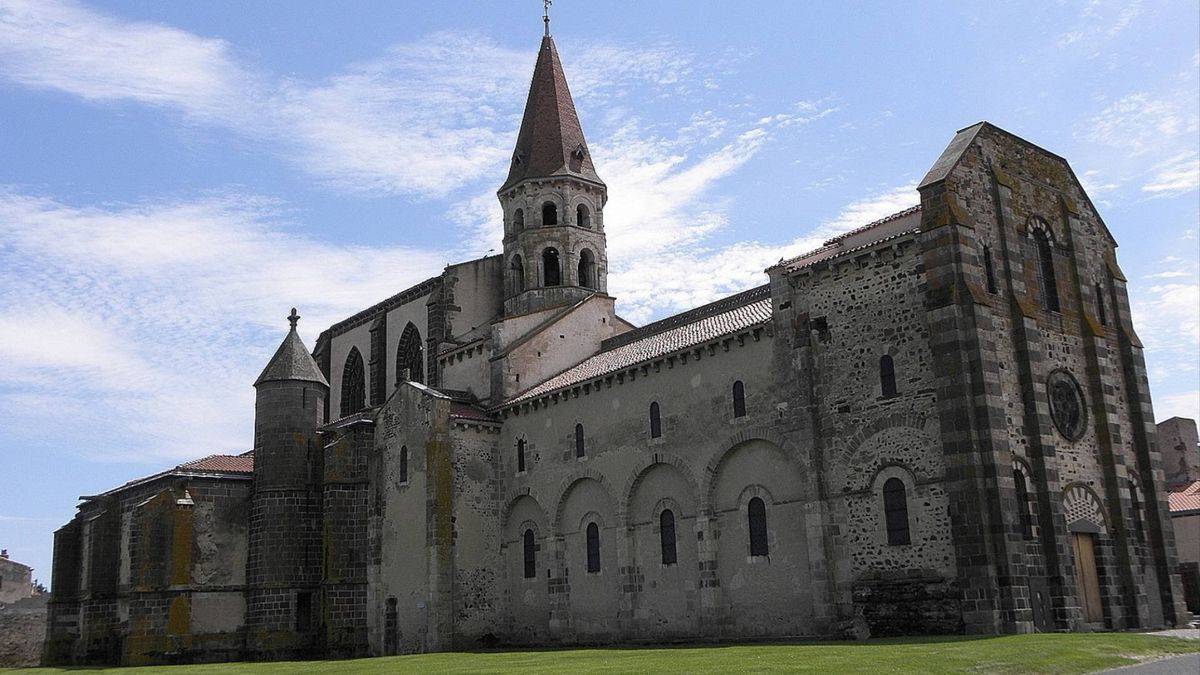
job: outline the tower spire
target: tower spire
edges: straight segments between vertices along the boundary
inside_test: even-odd
[[[543,0],[544,9],[543,16],[543,20],[545,28],[545,36],[549,37],[550,35],[549,22],[550,24],[549,10],[553,0]]]

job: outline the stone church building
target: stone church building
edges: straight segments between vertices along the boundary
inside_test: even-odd
[[[1178,625],[1184,616],[1145,367],[1113,238],[1065,159],[985,122],[959,130],[919,184],[919,203],[768,268],[762,285],[642,327],[621,319],[607,285],[604,182],[587,146],[553,39],[543,38],[508,174],[498,190],[504,221],[503,253],[457,264],[324,330],[310,353],[293,326],[257,381],[253,452],[206,457],[83,499],[75,518],[56,532],[46,657],[50,663],[144,663],[376,655],[491,646],[914,633],[1011,633]]]

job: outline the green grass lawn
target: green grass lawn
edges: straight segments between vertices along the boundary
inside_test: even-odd
[[[425,673],[486,673],[501,672],[575,674],[581,673],[738,672],[967,673],[1082,673],[1134,663],[1141,660],[1200,651],[1200,641],[1135,634],[1094,633],[1090,634],[1047,634],[993,637],[945,637],[884,639],[861,642],[826,642],[659,648],[621,648],[429,654],[340,661],[223,664],[121,669],[120,673],[169,673],[173,675],[209,674],[360,673],[418,672]],[[21,672],[90,672],[78,669],[35,669]]]

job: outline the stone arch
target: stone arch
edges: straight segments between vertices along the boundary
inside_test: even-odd
[[[582,483],[589,480],[597,482],[606,495],[612,508],[613,515],[616,519],[619,506],[616,501],[615,494],[610,483],[602,473],[588,468],[573,472],[570,477],[561,482],[557,494],[556,507],[552,527],[554,536],[561,536],[563,532],[563,521],[564,511],[568,500],[574,490]],[[620,522],[619,518],[616,522]]]
[[[533,507],[537,516],[541,518],[543,523],[547,521],[546,512],[537,498],[527,493],[523,493],[516,496],[508,502],[501,514],[501,532],[506,531],[510,525],[509,521],[519,505],[523,504],[527,504]]]
[[[424,352],[420,332],[412,322],[408,322],[403,331],[397,346],[396,359],[396,381],[401,382],[405,380],[405,371],[408,370],[408,380],[424,384]]]
[[[902,413],[878,420],[858,431],[853,437],[846,439],[841,448],[831,447],[828,454],[840,456],[842,460],[831,465],[830,487],[835,491],[844,490],[853,491],[869,489],[881,468],[896,464],[905,466],[917,480],[940,478],[944,468],[941,463],[940,444],[925,429],[914,424],[919,419]],[[925,450],[935,446],[940,450],[936,454]]]
[[[590,206],[585,202],[581,201],[576,204],[575,211],[575,225],[582,228],[591,228],[591,211]]]
[[[1036,215],[1027,217],[1026,226],[1026,232],[1029,237],[1034,237],[1035,234],[1042,233],[1049,241],[1052,245],[1061,246],[1061,244],[1058,240],[1053,229],[1045,219]]]
[[[631,504],[638,488],[643,480],[654,467],[664,465],[677,469],[683,477],[691,490],[691,496],[696,506],[697,511],[701,511],[703,507],[699,499],[699,487],[694,474],[688,463],[678,456],[670,453],[659,453],[654,454],[651,458],[640,463],[638,467],[624,484],[621,494],[622,498],[619,504],[620,512],[616,514],[617,522],[623,523],[627,528],[632,526]],[[676,510],[676,516],[680,516],[680,511]]]
[[[720,478],[721,470],[728,460],[744,448],[756,442],[764,443],[777,453],[798,473],[801,469],[793,455],[786,450],[781,438],[775,433],[765,429],[752,427],[735,432],[725,446],[725,450],[713,456],[708,463],[701,478],[698,508],[705,513],[712,512],[715,507],[714,493]]]
[[[1082,483],[1073,483],[1064,487],[1062,495],[1064,516],[1066,520],[1068,531],[1085,532],[1107,534],[1107,519],[1102,500],[1090,486]]]

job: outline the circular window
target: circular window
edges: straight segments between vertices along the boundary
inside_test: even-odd
[[[1051,372],[1047,380],[1047,386],[1051,416],[1055,426],[1062,435],[1073,442],[1082,436],[1086,426],[1087,418],[1082,389],[1073,376],[1063,369]]]

